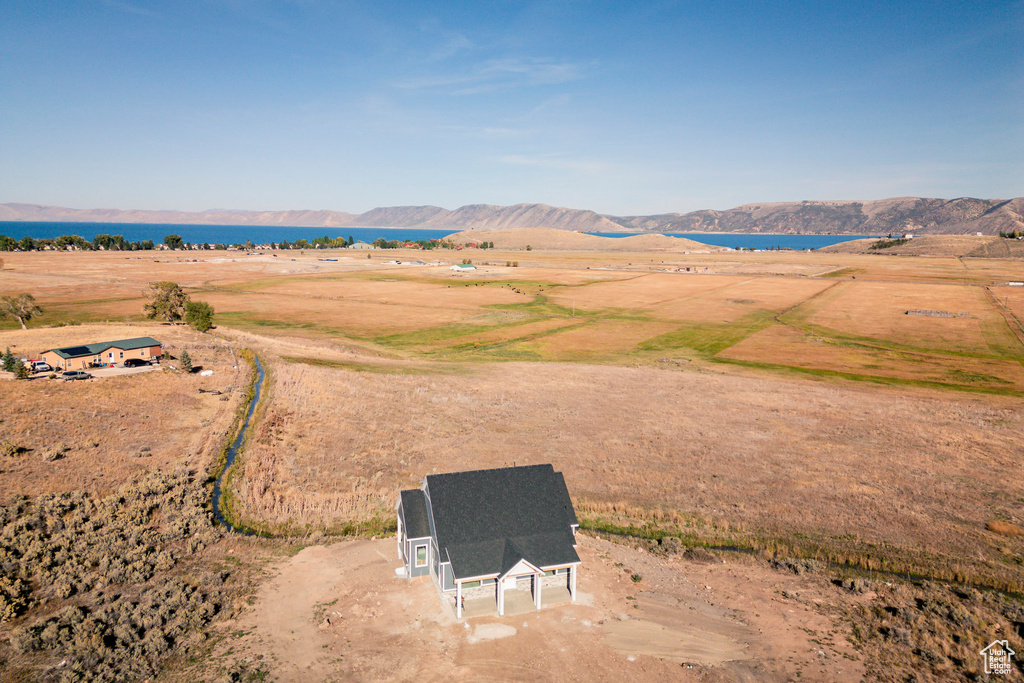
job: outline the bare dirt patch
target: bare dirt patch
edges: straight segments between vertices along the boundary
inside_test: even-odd
[[[718,680],[781,679],[796,675],[803,680],[858,680],[863,669],[845,638],[843,629],[822,608],[839,595],[824,579],[781,574],[758,564],[696,564],[682,559],[662,560],[637,550],[583,537],[579,551],[584,562],[580,580],[581,601],[506,618],[482,617],[459,623],[426,577],[410,582],[395,577],[394,540],[344,542],[325,547],[310,547],[278,565],[277,575],[262,587],[252,611],[230,627],[247,634],[230,644],[238,657],[262,656],[271,676],[280,681],[331,680],[497,679],[584,680]],[[637,584],[623,568],[644,574]]]

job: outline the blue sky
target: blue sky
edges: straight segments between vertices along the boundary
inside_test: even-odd
[[[357,213],[379,206],[544,203],[622,215],[730,208],[743,203],[813,199],[876,199],[904,195],[996,198],[1024,195],[1024,0],[957,2],[621,2],[332,2],[317,0],[80,0],[73,2],[13,0],[0,4],[0,202],[150,209],[333,209]]]

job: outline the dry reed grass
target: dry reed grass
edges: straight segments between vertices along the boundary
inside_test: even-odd
[[[586,516],[674,530],[712,542],[770,543],[777,550],[823,553],[831,559],[880,568],[897,566],[946,572],[950,576],[982,576],[1000,585],[1023,585],[1021,567],[1012,561],[1024,550],[1021,540],[992,534],[984,525],[995,516],[1024,523],[1014,502],[1024,496],[1024,486],[1015,475],[1017,446],[1024,434],[1021,408],[1016,400],[713,375],[657,369],[515,363],[451,375],[380,375],[271,361],[274,386],[267,416],[246,455],[238,494],[248,514],[271,523],[336,527],[350,520],[390,514],[397,490],[415,485],[431,472],[550,462],[563,473]]]

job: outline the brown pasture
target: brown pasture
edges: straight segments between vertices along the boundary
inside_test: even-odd
[[[612,308],[634,311],[652,309],[680,299],[699,296],[715,290],[729,287],[740,280],[735,278],[705,275],[679,274],[644,274],[628,279],[553,290],[551,300],[565,307],[575,306],[581,309],[594,310]]]
[[[774,325],[750,336],[718,354],[721,358],[832,372],[848,373],[868,377],[883,377],[911,381],[934,382],[952,385],[1024,392],[1024,368],[1019,361],[988,358],[969,358],[931,353],[917,353],[860,345],[846,345],[818,337],[811,337],[786,325]]]
[[[204,377],[163,370],[131,375],[68,382],[39,375],[29,381],[0,380],[4,408],[0,420],[0,443],[8,442],[20,450],[15,456],[0,456],[0,489],[9,494],[83,490],[106,493],[148,470],[175,466],[183,461],[200,471],[212,466],[244,393],[245,369],[235,370],[234,356],[228,343],[184,328],[150,324],[129,326],[89,325],[0,332],[0,347],[30,358],[49,348],[150,335],[164,343],[166,352],[176,355],[187,348],[195,364],[214,371],[214,376]],[[50,461],[46,458],[58,447],[68,448],[62,458]],[[200,393],[199,388],[223,391],[222,396]]]
[[[415,486],[426,473],[547,462],[564,472],[571,491],[586,511],[660,511],[679,514],[717,538],[792,538],[799,534],[821,547],[856,552],[879,542],[915,567],[940,566],[1013,583],[1022,579],[1020,569],[1009,560],[1024,549],[1024,540],[993,535],[984,524],[994,518],[1024,524],[1016,504],[1024,490],[1014,473],[1024,422],[1019,400],[936,391],[664,369],[569,364],[515,363],[423,375],[361,373],[274,361],[271,339],[263,347],[272,365],[272,389],[266,417],[248,452],[239,486],[246,515],[270,524],[334,526],[354,518],[388,513],[397,488]]]
[[[800,311],[805,320],[847,334],[899,343],[911,346],[986,355],[991,352],[990,346],[1003,347],[1016,345],[1012,333],[982,288],[935,284],[867,282],[859,281],[842,283],[811,303],[809,309]],[[937,317],[907,314],[914,309],[953,313],[966,313],[967,317]]]
[[[674,330],[676,325],[669,323],[658,323],[630,321],[600,320],[567,330],[544,336],[535,340],[519,342],[510,348],[514,351],[524,351],[538,353],[543,358],[556,361],[591,360],[624,353],[631,351],[640,343]]]

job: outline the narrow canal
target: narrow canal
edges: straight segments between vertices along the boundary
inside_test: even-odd
[[[244,529],[234,527],[224,516],[221,507],[222,487],[228,471],[235,461],[237,453],[243,442],[256,407],[259,401],[265,377],[264,369],[258,357],[254,355],[254,360],[257,374],[253,389],[253,395],[249,403],[243,423],[236,437],[228,450],[224,467],[217,479],[214,486],[212,501],[213,512],[216,521],[222,524],[230,531],[235,531],[248,535],[252,533]]]

